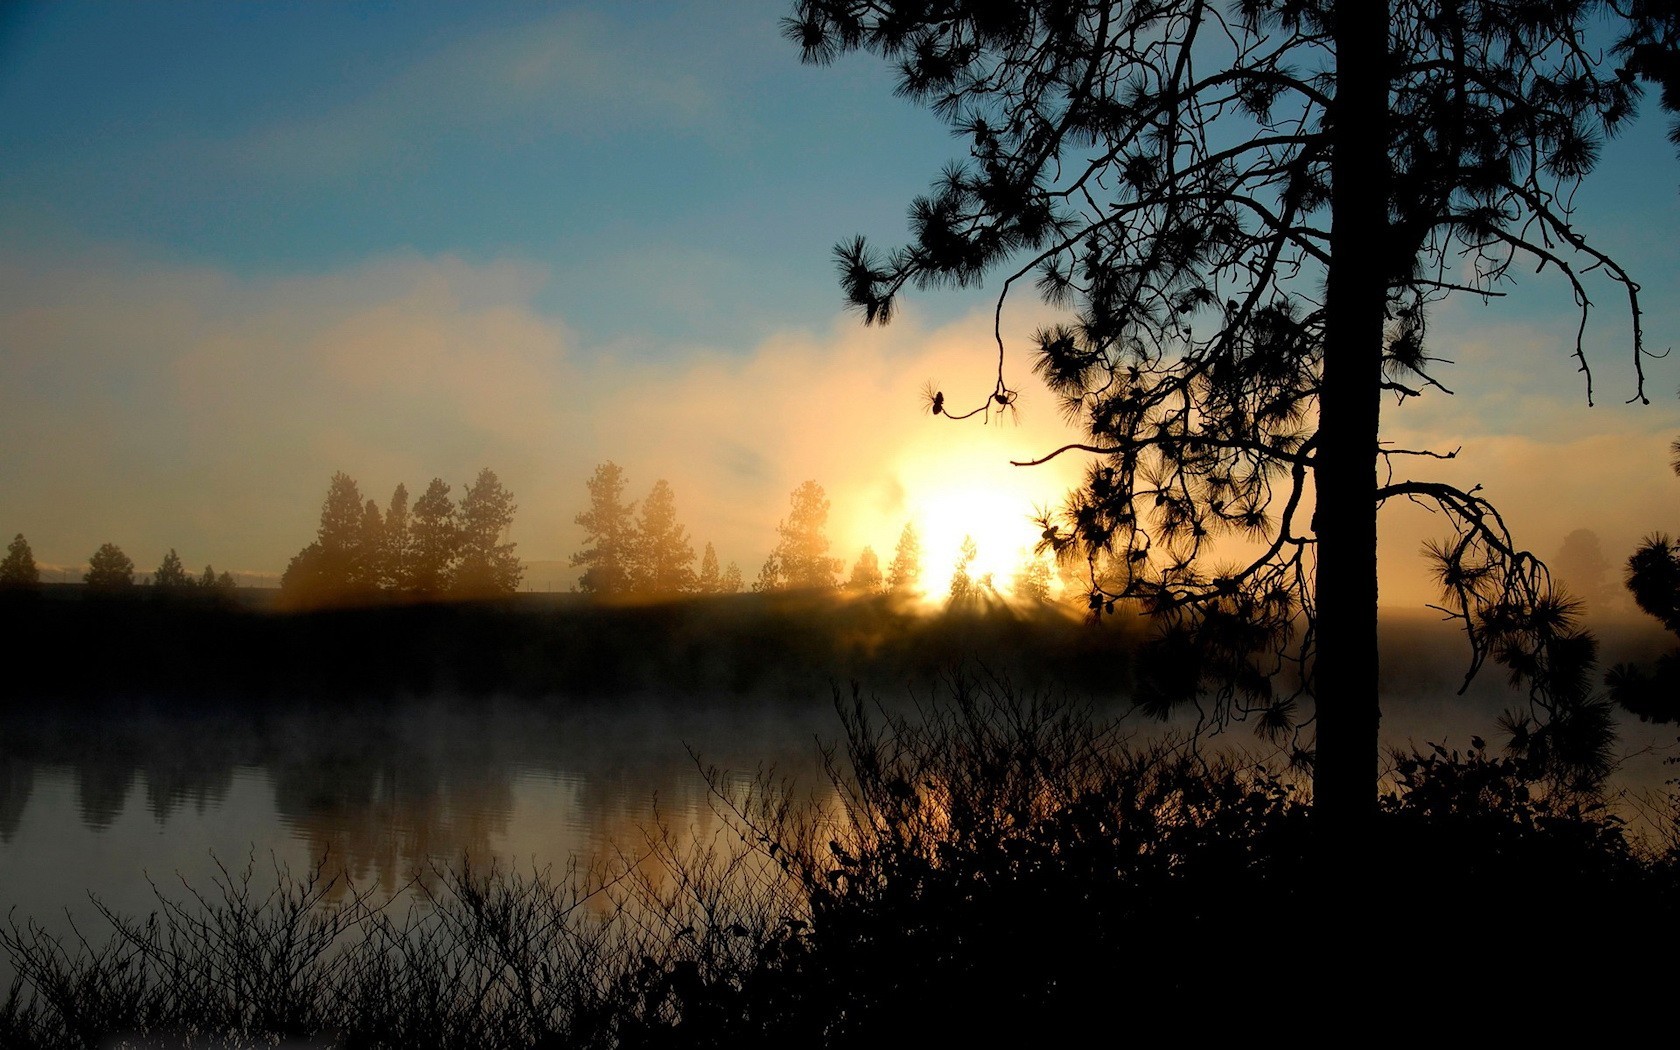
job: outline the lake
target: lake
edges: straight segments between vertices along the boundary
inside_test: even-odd
[[[841,734],[830,683],[813,674],[808,684],[757,691],[748,699],[715,692],[686,695],[679,690],[592,697],[385,697],[175,703],[107,699],[66,705],[14,703],[0,729],[0,900],[14,923],[36,921],[62,935],[73,921],[96,933],[102,926],[89,894],[120,912],[142,915],[157,908],[151,883],[172,899],[185,898],[182,881],[209,890],[221,864],[237,871],[253,860],[262,876],[276,863],[300,874],[320,860],[380,896],[403,892],[416,875],[461,862],[553,870],[641,847],[641,830],[655,814],[680,830],[707,833],[721,827],[702,765],[717,766],[738,784],[769,764],[814,789],[822,787],[818,742]],[[1468,747],[1472,733],[1498,744],[1493,721],[1519,699],[1490,668],[1467,697],[1454,696],[1463,654],[1432,642],[1395,657],[1384,699],[1384,736],[1391,745]],[[1626,758],[1616,780],[1619,804],[1637,821],[1642,800],[1659,799],[1675,770],[1676,729],[1627,720],[1618,746]],[[1240,727],[1216,740],[1248,748],[1254,739]],[[1109,697],[1108,713],[1123,711],[1123,698]],[[1139,722],[1139,732],[1160,733],[1159,724]],[[11,967],[0,960],[0,988]]]

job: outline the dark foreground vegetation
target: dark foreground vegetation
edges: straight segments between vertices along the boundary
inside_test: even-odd
[[[1059,606],[983,606],[931,615],[892,595],[855,595],[819,590],[677,598],[659,601],[601,602],[574,595],[520,595],[481,601],[380,601],[344,608],[288,612],[263,607],[249,591],[240,597],[212,594],[95,593],[74,587],[0,594],[0,623],[16,657],[0,680],[0,696],[32,706],[44,700],[104,702],[113,697],[231,703],[230,697],[329,700],[491,695],[599,697],[662,689],[747,693],[806,692],[825,676],[895,687],[930,684],[944,669],[975,656],[1024,685],[1055,681],[1085,692],[1114,692],[1139,633],[1123,623],[1088,630]],[[77,659],[48,660],[69,649]]]
[[[748,791],[715,772],[716,802],[731,832],[695,845],[678,829],[654,828],[608,871],[526,874],[463,865],[428,885],[429,907],[384,904],[354,892],[333,904],[329,876],[226,873],[224,881],[186,896],[162,890],[154,916],[109,916],[118,931],[110,941],[56,941],[15,918],[0,942],[21,977],[0,1009],[0,1046],[144,1045],[501,1046],[1012,1045],[1096,1032],[1106,1039],[1165,1032],[1249,1036],[1413,1018],[1421,1035],[1459,1021],[1496,1033],[1665,1012],[1672,972],[1638,961],[1669,950],[1680,932],[1680,851],[1673,836],[1637,842],[1593,798],[1554,789],[1526,761],[1473,752],[1396,756],[1371,848],[1343,864],[1326,864],[1305,799],[1289,778],[1241,758],[1168,745],[1140,746],[1081,708],[1022,696],[1005,685],[958,682],[912,717],[889,716],[858,700],[841,705],[845,743],[828,756],[829,783],[812,792],[764,776]]]

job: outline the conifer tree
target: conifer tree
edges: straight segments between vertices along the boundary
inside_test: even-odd
[[[913,522],[906,522],[896,546],[894,555],[887,574],[887,586],[892,592],[903,594],[916,591],[920,585],[921,572],[919,540]]]
[[[727,594],[739,593],[742,589],[744,581],[742,571],[736,562],[732,561],[725,567],[720,577],[718,587],[718,593]]]
[[[636,550],[636,532],[633,516],[634,504],[622,501],[626,480],[620,467],[609,461],[599,465],[586,483],[590,496],[590,508],[576,515],[575,522],[585,529],[587,548],[572,555],[570,566],[584,568],[578,586],[581,591],[597,595],[620,595],[628,592],[634,582],[633,569]]]
[[[1127,602],[1156,616],[1182,685],[1162,706],[1199,698],[1216,722],[1248,718],[1312,766],[1316,816],[1337,828],[1367,827],[1377,799],[1377,510],[1387,501],[1423,502],[1439,512],[1448,535],[1432,548],[1445,600],[1469,637],[1472,669],[1490,655],[1532,669],[1579,647],[1565,604],[1480,491],[1439,480],[1428,469],[1449,450],[1386,448],[1379,439],[1383,404],[1446,394],[1426,338],[1430,309],[1451,292],[1491,296],[1529,265],[1557,273],[1585,318],[1592,272],[1629,303],[1635,399],[1644,399],[1638,283],[1577,229],[1572,203],[1604,137],[1631,114],[1639,76],[1674,86],[1672,3],[1638,0],[1628,60],[1591,39],[1601,0],[1262,0],[1120,4],[1099,0],[965,0],[909,5],[801,0],[783,26],[811,63],[871,50],[896,66],[900,93],[940,114],[969,154],[912,205],[912,244],[882,255],[859,237],[836,247],[843,292],[867,323],[887,323],[904,286],[969,286],[1002,269],[996,306],[999,373],[983,404],[954,406],[932,390],[932,410],[957,419],[1008,410],[1016,404],[1002,317],[1008,294],[1032,279],[1048,302],[1071,313],[1029,340],[1034,366],[1086,433],[1049,455],[1089,456],[1088,479],[1065,510],[1043,521],[1046,547],[1087,560],[1093,613]],[[1212,562],[1221,535],[1260,553],[1228,568]],[[1277,688],[1276,666],[1302,667],[1301,687]],[[1578,329],[1572,347],[1592,401],[1592,376]]]
[[[84,582],[90,589],[102,591],[119,591],[132,587],[134,580],[134,563],[115,543],[105,543],[90,557],[89,570],[84,576]]]
[[[171,548],[152,575],[151,585],[162,591],[175,591],[184,590],[191,586],[193,581],[186,571],[175,549]]]
[[[715,594],[721,592],[721,578],[718,560],[712,543],[708,542],[705,546],[702,554],[700,570],[697,578],[695,590],[701,594]]]
[[[398,591],[411,590],[411,568],[410,564],[412,539],[409,520],[409,496],[405,484],[399,483],[394,491],[384,518],[384,530],[381,542],[379,579],[382,587]]]
[[[779,541],[762,568],[755,590],[821,588],[834,587],[842,561],[827,554],[830,544],[826,531],[830,502],[821,486],[813,480],[804,482],[791,493],[789,515],[778,524]]]
[[[871,546],[864,546],[858,559],[854,564],[846,586],[850,590],[864,594],[874,594],[880,592],[883,586],[883,578],[879,564],[878,557]]]
[[[0,561],[0,588],[18,588],[33,587],[39,585],[39,571],[30,546],[20,532],[9,545],[4,559]]]
[[[454,503],[449,495],[450,486],[438,478],[433,478],[426,490],[414,505],[409,527],[410,533],[409,563],[407,576],[408,586],[414,593],[433,596],[441,594],[448,588],[458,556],[460,541]]]
[[[511,527],[516,508],[512,495],[488,467],[480,471],[475,482],[466,486],[457,514],[460,557],[452,578],[453,589],[460,594],[481,597],[513,594],[523,575],[523,567],[514,553],[515,543],[504,541]]]
[[[631,589],[637,592],[656,595],[674,595],[693,591],[697,585],[693,568],[694,554],[686,529],[677,522],[673,492],[667,481],[659,479],[643,502],[634,537]]]

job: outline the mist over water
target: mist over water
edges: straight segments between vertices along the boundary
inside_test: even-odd
[[[654,816],[681,832],[702,835],[721,829],[703,769],[711,766],[746,779],[769,767],[820,793],[820,743],[840,736],[834,695],[850,698],[850,685],[814,668],[802,682],[783,677],[770,686],[740,693],[663,688],[593,696],[294,697],[229,702],[208,712],[143,699],[11,707],[0,747],[0,877],[11,919],[67,932],[71,921],[99,928],[90,893],[117,911],[142,915],[158,907],[148,878],[167,898],[182,899],[188,885],[208,890],[224,865],[234,873],[253,862],[260,878],[277,863],[299,874],[321,860],[355,886],[413,898],[415,887],[462,860],[532,870],[636,854]],[[1464,696],[1454,695],[1466,664],[1462,640],[1438,622],[1390,618],[1385,623],[1384,739],[1391,747],[1468,749],[1475,734],[1500,747],[1496,718],[1523,700],[1494,668],[1486,669]],[[1640,799],[1657,794],[1673,775],[1676,730],[1623,717],[1617,749],[1625,756],[1611,788],[1637,826]],[[1606,636],[1605,662],[1640,656],[1663,643],[1651,632],[1629,631]],[[937,687],[932,677],[911,688],[870,686],[864,692],[889,708],[904,709]],[[1211,736],[1204,745],[1267,753],[1244,726]],[[1126,722],[1143,738],[1186,729],[1189,719],[1165,725],[1133,715]],[[1086,693],[1099,716],[1126,717],[1126,697]]]

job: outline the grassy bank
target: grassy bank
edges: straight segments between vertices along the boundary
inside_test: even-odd
[[[732,834],[695,848],[656,828],[609,870],[531,875],[459,867],[430,890],[431,907],[398,913],[362,895],[327,907],[325,879],[307,874],[273,882],[234,870],[202,895],[162,895],[156,916],[115,917],[115,940],[65,944],[14,925],[0,939],[22,978],[0,1015],[0,1046],[101,1046],[126,1033],[145,1045],[256,1045],[286,1039],[331,1046],[499,1046],[1004,1045],[1070,1038],[1076,1033],[1286,1036],[1334,1017],[1410,1017],[1424,1035],[1465,1005],[1498,1031],[1593,1018],[1606,1010],[1662,1015],[1671,976],[1629,964],[1635,951],[1669,946],[1680,929],[1680,854],[1671,838],[1637,842],[1592,799],[1552,791],[1531,766],[1480,752],[1400,757],[1372,841],[1349,857],[1344,843],[1319,843],[1298,786],[1266,767],[1160,744],[1142,748],[1084,710],[1005,689],[960,683],[913,717],[886,716],[865,703],[841,704],[843,736],[818,795],[762,778],[750,791],[713,777]]]

